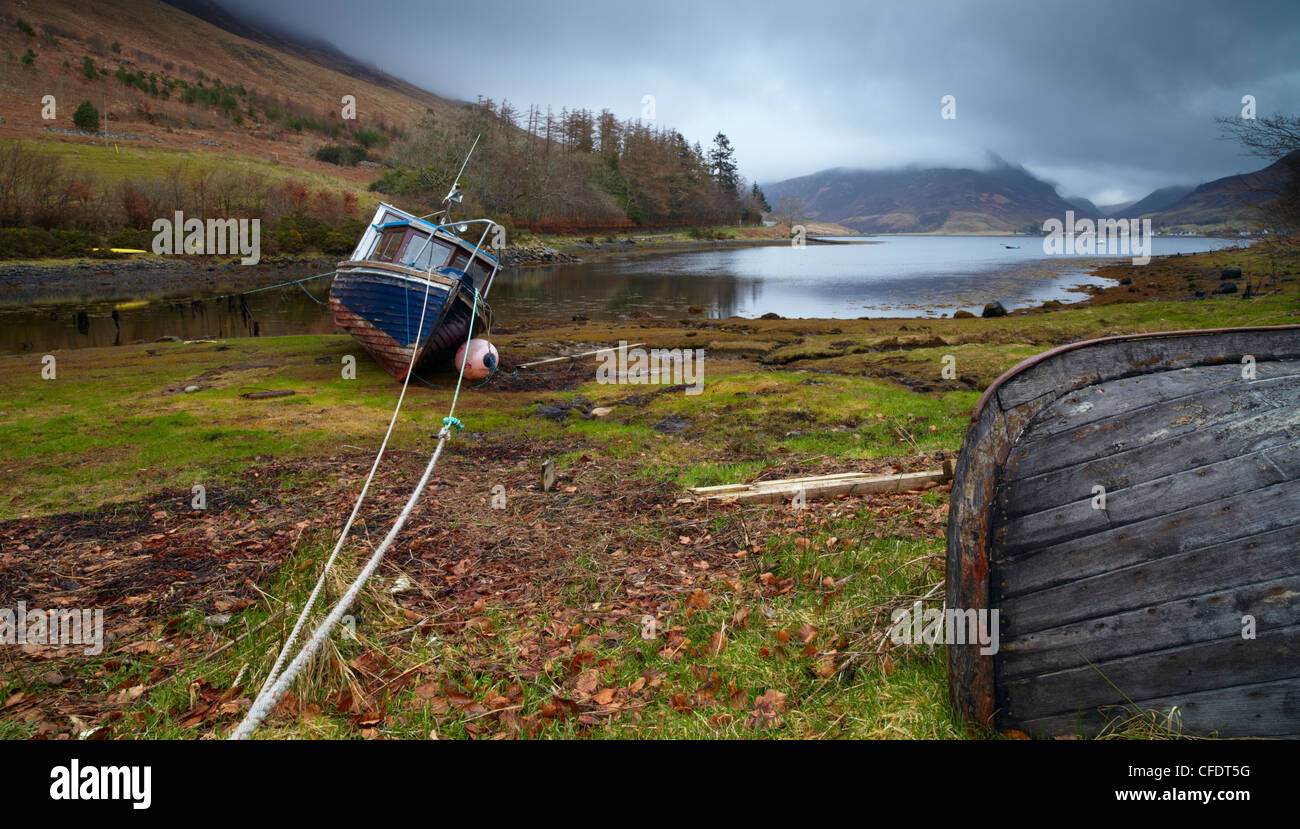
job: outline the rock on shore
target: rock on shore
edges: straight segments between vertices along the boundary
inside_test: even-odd
[[[579,257],[564,253],[544,244],[518,245],[507,247],[500,259],[502,266],[506,268],[529,266],[578,263],[582,261]]]

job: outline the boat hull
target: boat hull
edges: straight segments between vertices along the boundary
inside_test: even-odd
[[[417,374],[437,368],[452,357],[458,347],[467,340],[472,315],[476,335],[490,326],[490,311],[480,299],[475,307],[474,292],[455,274],[428,274],[401,267],[369,262],[346,262],[340,264],[330,290],[330,304],[336,325],[348,333],[393,377],[403,381],[412,365]]]
[[[1152,334],[1079,343],[1035,357],[1007,373],[986,392],[975,412],[954,476],[948,529],[947,604],[950,609],[998,612],[999,643],[995,654],[965,643],[948,647],[950,697],[962,719],[1000,730],[1017,729],[1033,736],[1094,735],[1111,723],[1144,712],[1177,712],[1184,733],[1300,738],[1300,377],[1300,325],[1265,328]]]

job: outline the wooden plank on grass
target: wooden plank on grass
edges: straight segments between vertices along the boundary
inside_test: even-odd
[[[874,493],[907,491],[921,488],[930,483],[940,483],[951,479],[951,468],[938,470],[890,475],[866,475],[859,473],[839,473],[828,475],[755,482],[750,484],[737,484],[692,488],[690,493],[708,500],[728,499],[743,503],[770,503],[790,500],[801,492],[806,499],[827,498],[849,494],[856,495]]]
[[[576,354],[544,359],[521,364],[516,368],[528,368],[540,365],[564,361],[571,361],[586,357],[593,356],[610,352],[615,352],[619,350],[619,346],[614,346]],[[645,343],[637,343],[624,347],[627,349],[642,347]]]

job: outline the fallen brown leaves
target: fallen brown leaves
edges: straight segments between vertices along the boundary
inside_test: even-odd
[[[771,729],[780,728],[783,724],[782,714],[785,710],[786,694],[773,689],[769,689],[755,700],[755,707],[750,711],[748,725],[753,728],[764,728]]]
[[[442,476],[419,506],[386,563],[409,579],[410,586],[388,596],[400,620],[387,626],[361,627],[363,648],[307,701],[287,695],[268,723],[284,726],[321,717],[339,718],[366,738],[406,732],[413,717],[431,718],[435,726],[417,733],[491,739],[536,736],[555,726],[593,728],[619,719],[634,724],[648,706],[661,705],[683,714],[704,711],[715,728],[738,722],[761,732],[784,728],[788,697],[780,688],[746,689],[714,668],[742,630],[772,630],[759,658],[799,660],[814,676],[831,677],[841,663],[842,638],[807,622],[790,629],[775,627],[767,603],[802,590],[832,595],[847,579],[759,566],[767,539],[786,536],[800,552],[829,553],[853,544],[853,539],[815,536],[809,514],[866,504],[877,517],[868,533],[934,535],[941,531],[946,507],[929,507],[914,493],[830,502],[799,514],[780,510],[751,513],[729,530],[701,530],[712,518],[738,510],[735,505],[679,506],[674,493],[637,483],[634,463],[586,457],[564,471],[570,487],[541,493],[532,461],[548,446],[488,447],[480,458],[463,442],[440,469]],[[71,653],[25,653],[0,678],[21,676],[30,689],[11,694],[3,702],[5,714],[38,723],[42,736],[69,738],[86,729],[110,735],[113,723],[139,723],[154,687],[230,639],[218,625],[198,636],[168,626],[187,607],[234,619],[264,599],[258,587],[285,562],[304,534],[319,525],[326,538],[350,504],[366,463],[351,458],[330,484],[281,493],[274,486],[303,469],[277,462],[256,469],[242,495],[204,514],[192,514],[177,495],[119,512],[0,524],[0,593],[40,595],[47,606],[105,606],[114,641],[92,675],[30,685]],[[222,689],[200,680],[190,686],[187,703],[165,713],[186,730],[219,736],[250,704],[242,684]],[[417,453],[393,453],[389,476],[371,493],[367,524],[382,528],[395,515],[424,459]],[[636,666],[645,618],[656,620],[651,652],[694,679],[685,688],[650,667]],[[142,661],[151,678],[88,695],[86,683]],[[416,636],[456,656],[452,668],[411,663],[409,645]],[[489,509],[487,495],[498,482],[511,494],[508,510]],[[296,561],[297,580],[310,580],[320,564],[317,556]],[[819,470],[793,469],[773,473],[786,476]]]

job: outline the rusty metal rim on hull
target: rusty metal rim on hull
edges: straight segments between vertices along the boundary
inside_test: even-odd
[[[977,421],[989,401],[1002,385],[1021,372],[1037,364],[1065,352],[1094,345],[1130,340],[1169,338],[1196,335],[1204,335],[1226,333],[1300,329],[1300,325],[1288,324],[1271,326],[1252,326],[1153,332],[1111,336],[1062,345],[1023,360],[1000,376],[984,391],[971,415],[971,422]]]

